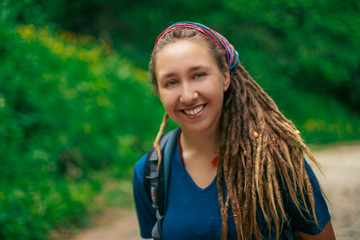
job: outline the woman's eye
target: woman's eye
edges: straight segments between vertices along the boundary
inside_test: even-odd
[[[198,78],[202,77],[206,74],[204,73],[196,73],[194,76],[195,79]]]
[[[173,86],[177,84],[178,83],[174,80],[170,80],[172,81],[168,81],[166,84],[167,87]]]

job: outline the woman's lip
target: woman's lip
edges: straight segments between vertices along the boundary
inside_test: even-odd
[[[202,104],[200,105],[199,105],[189,108],[181,110],[185,115],[189,117],[193,117],[198,115],[203,111],[206,106],[206,104]]]
[[[193,110],[201,106],[207,105],[205,103],[203,104],[199,104],[189,107],[185,107],[179,110],[184,111],[188,111]]]

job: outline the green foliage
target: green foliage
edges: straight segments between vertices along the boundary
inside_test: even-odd
[[[96,43],[91,37],[80,37],[68,32],[55,34],[47,27],[38,28],[33,25],[19,26],[14,29],[9,28],[1,32],[4,40],[1,45],[0,90],[0,162],[0,239],[43,239],[47,231],[55,226],[86,223],[84,217],[91,200],[102,188],[102,181],[106,180],[105,176],[101,179],[94,178],[94,173],[103,170],[109,173],[108,178],[131,177],[134,162],[149,148],[162,115],[162,108],[157,99],[151,96],[150,86],[144,83],[148,78],[145,71],[135,67],[115,52],[111,52],[107,46]]]

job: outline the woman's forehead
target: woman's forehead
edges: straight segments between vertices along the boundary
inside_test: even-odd
[[[216,63],[214,57],[210,54],[208,48],[201,44],[191,41],[184,40],[180,40],[165,47],[158,53],[156,67],[156,72],[159,74],[169,74],[164,72],[171,70],[175,70],[180,68],[185,67],[189,70],[191,70],[202,67],[207,67],[211,66]]]

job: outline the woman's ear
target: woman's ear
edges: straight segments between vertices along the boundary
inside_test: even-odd
[[[229,87],[230,83],[230,73],[228,69],[227,71],[223,72],[224,80],[224,92],[226,92]]]

